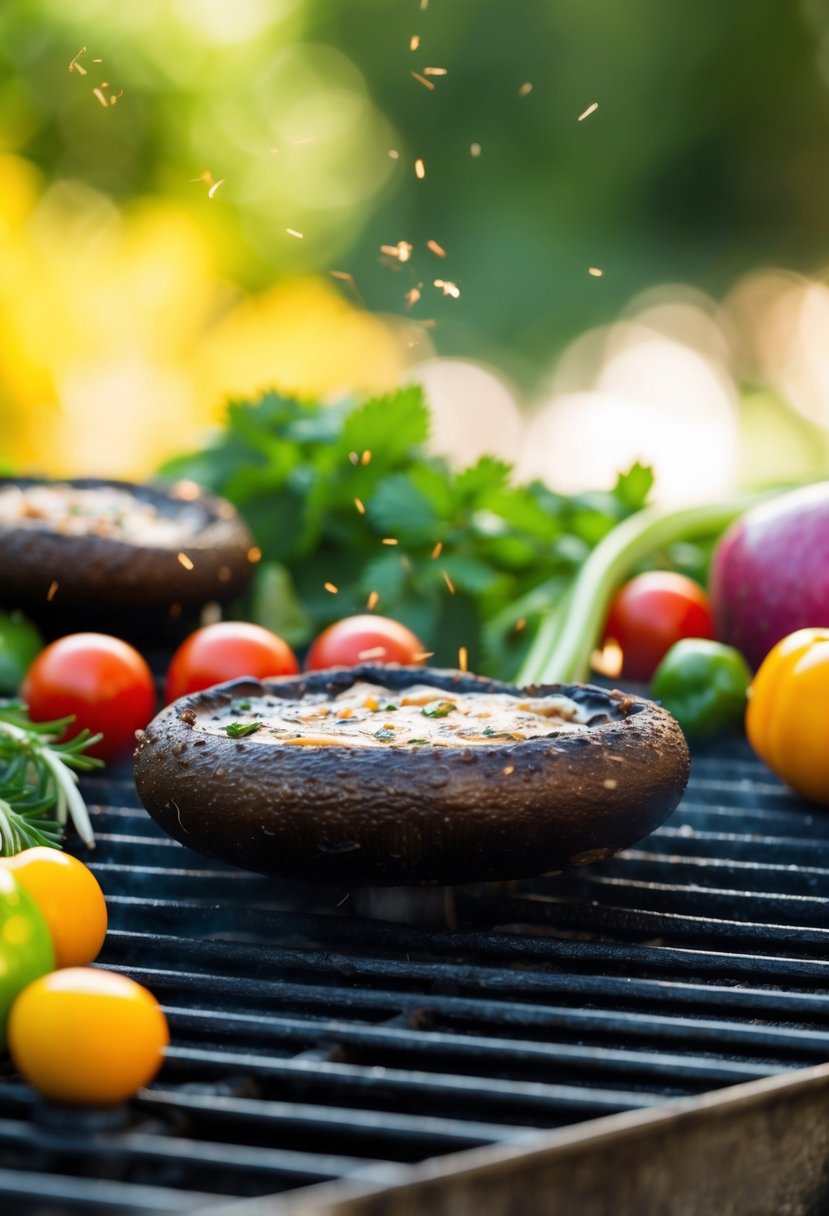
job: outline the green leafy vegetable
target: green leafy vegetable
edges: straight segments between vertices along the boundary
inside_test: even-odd
[[[421,714],[429,718],[436,719],[444,718],[449,715],[456,707],[455,703],[451,701],[439,701],[428,704],[421,709]]]
[[[56,742],[73,722],[71,717],[44,723],[32,723],[24,704],[13,701],[1,701],[0,706],[0,855],[7,856],[37,845],[60,847],[64,826],[70,814],[81,839],[90,847],[94,847],[94,835],[86,806],[77,786],[77,773],[101,766],[103,761],[85,754],[85,749],[102,737],[84,730],[63,744]]]
[[[263,554],[247,612],[299,647],[339,617],[364,611],[369,595],[379,612],[399,620],[415,632],[438,665],[457,666],[459,647],[466,647],[470,668],[510,679],[525,655],[535,631],[561,597],[592,548],[624,518],[644,505],[652,484],[651,472],[638,464],[622,475],[613,491],[568,497],[557,495],[541,483],[514,484],[510,465],[487,455],[459,473],[425,451],[430,413],[417,386],[364,402],[329,405],[298,401],[267,392],[258,402],[237,401],[229,406],[226,426],[209,448],[166,464],[162,476],[189,477],[231,500],[245,517]],[[340,588],[336,597],[324,590],[327,582]]]

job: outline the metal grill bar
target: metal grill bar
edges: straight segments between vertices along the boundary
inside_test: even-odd
[[[159,996],[169,1016],[174,1043],[160,1077],[110,1126],[56,1118],[12,1075],[0,1079],[0,1196],[20,1216],[57,1216],[74,1211],[175,1212],[205,1207],[219,1196],[254,1196],[332,1180],[376,1182],[388,1163],[410,1163],[463,1149],[517,1143],[535,1129],[561,1127],[620,1111],[633,1118],[670,1099],[806,1067],[829,1056],[829,909],[822,893],[829,870],[829,818],[799,802],[764,772],[738,743],[696,757],[688,794],[670,821],[639,846],[597,868],[530,882],[458,889],[452,897],[452,927],[430,928],[379,921],[355,914],[350,891],[318,890],[246,874],[196,856],[161,834],[139,806],[128,774],[103,774],[88,781],[99,847],[86,858],[98,874],[107,895],[112,926],[100,964],[136,977]],[[25,1150],[40,1172],[13,1169]]]

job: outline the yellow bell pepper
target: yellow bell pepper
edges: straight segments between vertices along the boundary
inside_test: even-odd
[[[792,633],[776,644],[766,657],[756,673],[750,689],[746,719],[746,735],[756,753],[772,770],[801,795],[816,802],[829,803],[829,628],[805,628]]]

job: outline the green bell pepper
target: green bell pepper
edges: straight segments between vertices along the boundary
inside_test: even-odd
[[[16,880],[11,872],[0,866],[0,1050],[5,1049],[7,1020],[12,1005],[18,994],[32,981],[55,969],[55,955],[51,934],[36,902]]]
[[[14,696],[18,691],[28,668],[36,656],[43,648],[44,643],[37,629],[18,610],[10,613],[0,612],[0,696]]]
[[[651,696],[672,713],[689,737],[704,738],[739,729],[744,721],[748,690],[752,677],[747,661],[737,649],[718,642],[704,639],[689,638],[677,642],[666,654],[654,674],[650,689]]]

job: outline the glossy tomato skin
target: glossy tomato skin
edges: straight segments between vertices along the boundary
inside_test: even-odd
[[[754,676],[750,689],[745,724],[748,741],[759,756],[773,771],[801,795],[818,803],[829,805],[829,628],[812,627],[798,630],[782,639],[769,651]]]
[[[126,1100],[153,1078],[160,1066],[170,1036],[165,1016],[153,995],[126,976],[94,968],[66,968],[41,977],[22,991],[12,1006],[8,1027],[8,1043],[13,1062],[25,1079],[50,1101],[72,1105],[114,1105]]]
[[[623,658],[621,676],[632,681],[645,682],[650,680],[662,659],[676,642],[685,638],[714,639],[714,627],[708,596],[699,584],[682,574],[666,571],[652,571],[635,576],[619,589],[612,600],[604,632],[605,641],[614,640],[622,650]]]
[[[307,671],[340,666],[350,667],[364,663],[385,663],[416,664],[423,661],[425,648],[415,634],[405,626],[389,618],[367,614],[344,618],[324,630],[310,645],[304,666]]]
[[[0,859],[0,865],[13,874],[18,883],[35,901],[49,929],[54,947],[56,967],[84,966],[94,961],[103,946],[108,920],[105,898],[96,877],[81,861],[71,855],[52,848],[38,846],[24,850],[14,856]]]
[[[228,680],[246,676],[262,679],[273,676],[292,675],[299,673],[299,664],[292,650],[284,640],[263,627],[252,623],[228,621],[204,626],[186,638],[173,655],[167,674],[165,700],[169,702]]]
[[[103,735],[103,739],[88,750],[90,754],[107,761],[117,760],[134,748],[136,731],[144,728],[154,715],[156,704],[156,691],[150,667],[138,652],[122,639],[99,633],[76,633],[57,639],[45,648],[28,668],[20,694],[34,721],[47,721],[71,715],[76,719],[68,733],[73,735],[83,728]]]

